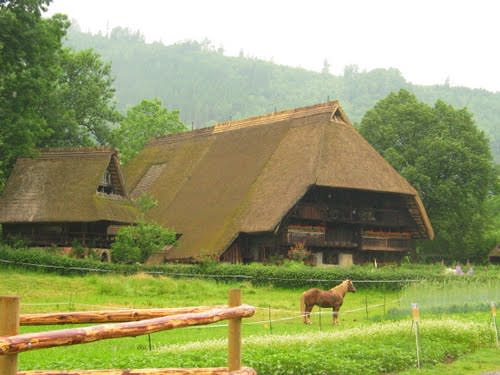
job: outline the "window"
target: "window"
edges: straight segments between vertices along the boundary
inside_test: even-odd
[[[104,173],[98,186],[97,191],[102,193],[109,194],[113,194],[114,192],[111,175],[110,171],[107,168]]]

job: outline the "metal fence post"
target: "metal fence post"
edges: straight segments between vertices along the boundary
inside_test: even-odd
[[[495,336],[497,348],[498,347],[500,346],[499,341],[499,332],[496,319],[496,306],[495,302],[491,302],[491,306],[492,322],[495,332]]]
[[[368,310],[368,302],[367,295],[365,295],[365,305],[366,317],[367,321],[369,317]]]
[[[19,297],[11,296],[2,296],[0,299],[0,336],[8,336],[17,335],[19,332]],[[4,355],[0,355],[0,374],[5,375],[17,375],[17,354],[8,354]]]
[[[321,307],[318,307],[319,312],[318,315],[319,330],[322,331],[322,312]]]
[[[240,370],[241,366],[241,318],[228,319],[228,368],[229,372],[233,371]],[[231,289],[229,292],[229,307],[236,307],[241,305],[241,293],[240,289]]]
[[[272,322],[271,309],[271,305],[269,305],[268,313],[269,327],[269,333],[272,334]]]
[[[421,368],[420,347],[419,326],[420,315],[419,308],[417,303],[412,303],[412,327],[414,324],[415,328],[416,350],[417,368],[419,369]]]

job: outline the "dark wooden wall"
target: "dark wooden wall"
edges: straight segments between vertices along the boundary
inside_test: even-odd
[[[70,246],[76,242],[85,246],[92,247],[109,248],[114,238],[114,234],[108,233],[108,229],[113,223],[105,221],[98,222],[50,223],[31,223],[3,224],[3,236],[6,240],[13,238],[21,239],[33,246]]]
[[[351,253],[356,264],[378,258],[382,261],[396,261],[400,259],[414,248],[413,237],[418,235],[417,225],[409,214],[406,204],[407,200],[402,195],[320,187],[313,187],[290,211],[283,220],[277,233],[253,234],[241,234],[229,250],[233,252],[237,242],[238,255],[225,255],[222,260],[244,262],[258,261],[263,262],[274,256],[286,256],[288,249],[300,242],[313,252],[322,252],[324,263],[337,263],[339,253]]]

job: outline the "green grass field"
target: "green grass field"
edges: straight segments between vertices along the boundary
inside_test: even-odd
[[[415,367],[415,339],[409,314],[409,302],[419,302],[421,307],[422,361],[425,371],[431,371],[442,361],[454,362],[445,366],[457,366],[461,362],[454,360],[470,353],[499,353],[496,359],[490,361],[488,369],[500,369],[500,349],[493,348],[494,339],[489,311],[480,303],[477,308],[471,308],[472,304],[468,295],[465,303],[469,308],[459,309],[460,302],[455,287],[451,288],[455,297],[447,300],[443,295],[436,297],[432,309],[426,309],[426,298],[439,292],[441,285],[426,284],[417,289],[411,287],[401,292],[359,288],[357,293],[347,295],[340,314],[341,325],[334,328],[331,324],[331,312],[323,309],[320,317],[314,314],[311,326],[302,325],[299,309],[299,297],[303,289],[283,289],[272,287],[257,287],[247,283],[224,283],[195,279],[175,279],[142,275],[128,276],[106,275],[65,276],[0,268],[0,295],[20,295],[22,313],[55,311],[88,310],[129,307],[172,307],[226,304],[229,288],[242,288],[243,302],[257,307],[256,316],[244,320],[243,333],[243,364],[256,368],[262,374],[365,374],[396,373]],[[19,362],[21,369],[75,369],[224,366],[226,362],[226,323],[156,333],[149,336],[99,341],[94,343],[21,353]],[[481,303],[496,296],[500,286],[495,284],[483,286],[469,284],[466,293],[480,289]],[[28,332],[57,329],[52,327],[23,327],[21,332]],[[437,300],[448,301],[436,310]]]

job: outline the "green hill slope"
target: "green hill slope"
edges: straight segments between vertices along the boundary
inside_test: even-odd
[[[85,34],[73,29],[69,32],[67,44],[77,49],[93,48],[107,60],[112,62],[118,105],[123,109],[136,104],[144,98],[160,97],[167,107],[179,109],[184,122],[197,128],[217,122],[322,102],[331,99],[339,99],[354,123],[360,121],[365,111],[390,92],[404,88],[413,92],[423,101],[433,103],[439,98],[457,107],[467,107],[474,115],[478,126],[485,131],[490,138],[495,159],[500,162],[500,93],[445,85],[427,86],[414,85],[406,81],[397,69],[378,69],[362,73],[355,67],[346,67],[343,76],[335,76],[328,73],[318,73],[299,68],[294,68],[243,56],[229,58],[206,42],[188,42],[167,46],[160,43],[146,44],[141,35],[116,27],[109,36]]]

